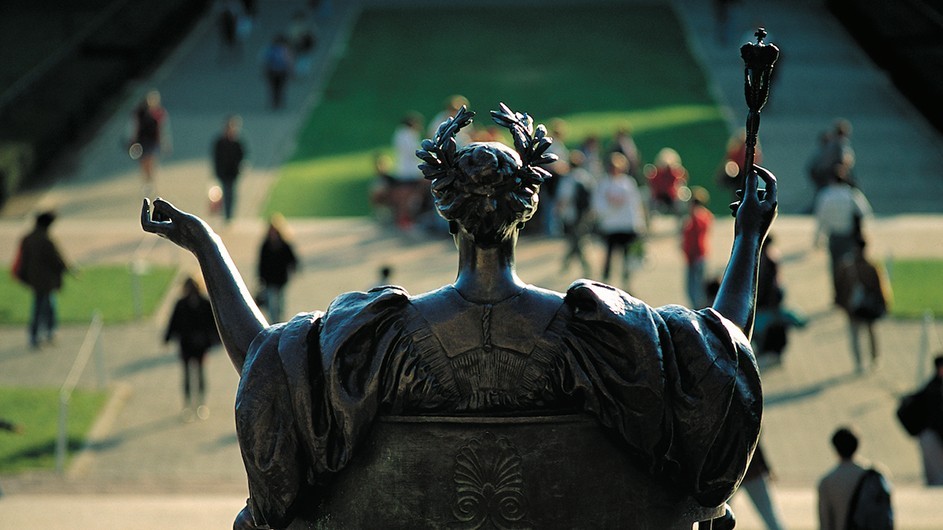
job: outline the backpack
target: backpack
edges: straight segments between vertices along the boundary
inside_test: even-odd
[[[26,283],[25,268],[23,262],[23,243],[22,239],[19,245],[11,267],[11,274],[13,278],[22,283]]]
[[[922,391],[912,394],[908,394],[901,398],[896,413],[898,419],[910,436],[918,436],[928,425],[928,412],[923,393]]]
[[[890,485],[880,472],[872,468],[864,472],[857,485],[851,501],[845,528],[849,530],[894,530],[894,518],[891,497]]]

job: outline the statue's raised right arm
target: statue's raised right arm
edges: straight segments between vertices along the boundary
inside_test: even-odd
[[[754,171],[747,172],[740,200],[730,206],[735,209],[735,235],[730,258],[712,307],[740,328],[749,339],[752,335],[754,316],[759,256],[762,245],[777,214],[777,185],[775,176],[764,168],[753,165]],[[758,190],[760,177],[766,184],[765,190]]]
[[[170,203],[159,198],[155,199],[152,212],[150,202],[146,197],[142,205],[141,222],[143,230],[158,235],[193,253],[200,265],[223,344],[236,370],[241,373],[249,346],[253,340],[268,324],[253,299],[219,236],[202,219],[179,210]]]

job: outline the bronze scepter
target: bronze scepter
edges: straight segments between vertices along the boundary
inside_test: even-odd
[[[754,35],[758,38],[756,43],[748,42],[740,47],[741,56],[744,62],[745,90],[746,100],[749,110],[746,121],[745,159],[741,170],[740,179],[741,189],[745,188],[745,179],[749,171],[753,170],[758,131],[760,123],[760,112],[767,101],[770,88],[770,82],[773,66],[779,56],[779,48],[773,44],[767,44],[763,42],[767,34],[765,28],[759,27]]]

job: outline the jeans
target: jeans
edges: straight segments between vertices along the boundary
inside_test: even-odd
[[[48,340],[52,339],[57,324],[56,319],[56,304],[54,292],[42,292],[34,291],[34,297],[30,323],[29,325],[30,341],[32,346],[38,346],[41,338],[40,335],[44,334],[44,338]]]
[[[235,178],[231,180],[220,180],[221,188],[223,192],[222,201],[223,211],[224,217],[227,221],[232,219],[234,212],[234,208],[236,188],[236,183]]]
[[[283,309],[284,309],[284,299],[283,286],[279,285],[280,286],[266,286],[265,292],[266,300],[266,308],[271,323],[276,323],[281,321]]]
[[[707,306],[706,293],[704,277],[705,263],[703,259],[700,259],[688,265],[686,277],[686,291],[691,304],[691,309],[701,309]]]
[[[769,491],[767,480],[766,476],[762,476],[751,480],[745,481],[741,484],[741,489],[745,490],[765,524],[768,530],[782,530],[782,526],[776,505],[774,504]]]

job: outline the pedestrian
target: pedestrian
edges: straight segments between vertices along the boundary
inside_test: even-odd
[[[258,265],[258,275],[260,283],[263,287],[264,305],[272,323],[281,321],[284,308],[284,288],[298,267],[298,262],[291,243],[287,225],[283,217],[279,214],[274,214],[270,219],[266,236],[260,250]]]
[[[860,495],[865,478],[873,478],[869,493],[876,493],[876,499],[871,499],[870,505],[861,508],[881,509],[884,513],[872,513],[871,520],[875,525],[867,528],[893,528],[893,514],[890,504],[890,486],[884,475],[873,468],[868,468],[863,461],[855,457],[859,446],[859,437],[851,427],[842,427],[836,430],[831,440],[833,446],[839,458],[839,463],[821,479],[818,485],[818,517],[820,530],[843,530],[860,527],[850,525],[857,514],[859,503],[855,502]],[[883,520],[884,524],[877,526]]]
[[[240,3],[236,0],[223,0],[219,7],[218,17],[217,21],[219,29],[220,41],[220,46],[218,56],[218,61],[223,62],[229,58],[239,58],[241,55],[241,39],[239,35],[239,29],[240,19],[246,16]]]
[[[233,218],[237,185],[246,151],[240,136],[242,121],[238,115],[231,115],[226,118],[222,132],[213,143],[213,156],[214,172],[221,185],[223,194],[222,199],[224,217],[228,222]]]
[[[706,206],[709,201],[709,194],[706,189],[697,186],[691,189],[692,194],[689,200],[689,214],[684,221],[681,234],[682,250],[685,256],[686,264],[686,290],[692,309],[700,309],[705,307],[709,304],[705,281],[705,270],[708,251],[709,233],[714,219],[713,215]]]
[[[769,234],[761,247],[760,259],[758,271],[756,312],[752,341],[758,358],[768,360],[775,364],[781,363],[783,353],[788,342],[789,330],[794,327],[803,328],[808,323],[804,317],[784,305],[785,289],[779,277],[780,254],[776,246],[773,234]]]
[[[610,152],[619,152],[626,156],[628,163],[627,173],[636,180],[639,185],[644,184],[640,180],[642,177],[642,169],[641,156],[633,137],[631,127],[627,124],[623,124],[617,128],[610,145]]]
[[[581,266],[584,277],[589,278],[591,274],[591,269],[583,249],[584,242],[593,230],[594,218],[591,206],[591,199],[595,186],[595,178],[583,167],[585,159],[582,151],[574,149],[569,154],[569,170],[561,177],[554,206],[557,218],[561,221],[564,236],[566,240],[566,249],[562,262],[561,273],[566,273],[573,259],[577,259]]]
[[[762,447],[758,444],[740,486],[740,491],[744,491],[750,498],[768,530],[784,530],[778,508],[771,494],[770,482],[772,478],[772,470],[763,452]]]
[[[153,185],[159,157],[163,155],[169,155],[172,150],[172,144],[170,132],[170,121],[168,111],[162,106],[160,92],[153,89],[148,91],[144,99],[134,110],[132,116],[132,138],[129,153],[132,159],[137,160],[141,170],[145,188],[145,194],[149,194]]]
[[[165,344],[175,339],[179,345],[179,353],[183,369],[183,387],[184,405],[182,413],[184,421],[193,421],[194,414],[201,419],[208,419],[209,411],[205,401],[206,385],[204,370],[204,361],[206,353],[211,347],[220,342],[210,302],[202,293],[195,279],[188,277],[183,284],[183,293],[175,305],[164,336]]]
[[[686,184],[688,176],[687,170],[682,164],[681,158],[676,150],[667,147],[660,150],[656,156],[656,160],[654,165],[647,166],[646,177],[651,195],[651,210],[674,215],[680,215],[679,200],[679,191]]]
[[[287,38],[295,59],[295,64],[294,73],[303,77],[311,72],[313,55],[317,41],[317,37],[316,29],[313,22],[309,21],[307,12],[303,9],[299,9],[292,16],[287,32]]]
[[[819,143],[808,165],[809,176],[816,189],[816,194],[829,184],[839,171],[844,172],[848,180],[853,182],[853,171],[855,163],[855,153],[851,144],[852,124],[846,119],[837,119],[829,130],[819,137]]]
[[[285,91],[285,86],[293,71],[293,58],[288,39],[284,34],[278,34],[264,51],[263,58],[264,73],[269,86],[271,107],[277,109],[284,107]]]
[[[723,46],[728,45],[731,39],[732,29],[734,25],[732,22],[734,7],[741,0],[713,0],[712,4],[713,8],[714,24],[714,30],[718,45]]]
[[[871,205],[863,193],[853,185],[843,167],[839,167],[830,184],[820,192],[816,199],[814,210],[817,226],[814,242],[814,246],[821,247],[823,239],[827,240],[833,288],[833,302],[838,305],[837,270],[845,256],[852,253],[863,229],[864,220],[872,215]]]
[[[741,187],[741,180],[742,166],[745,162],[746,150],[746,129],[741,127],[728,140],[723,158],[717,171],[715,179],[718,184],[729,190],[732,198],[736,200],[735,192]],[[761,143],[758,138],[754,147],[754,164],[758,165],[762,164],[763,154]]]
[[[624,287],[628,287],[632,264],[630,253],[645,231],[646,217],[641,194],[634,180],[627,174],[628,162],[625,156],[617,152],[609,153],[606,177],[598,183],[592,199],[592,204],[598,230],[607,245],[602,278],[606,282],[609,277],[613,259],[613,254],[617,251],[622,254],[623,268],[622,278]]]
[[[845,257],[839,267],[837,284],[839,304],[848,316],[852,352],[858,373],[864,371],[860,340],[861,331],[866,332],[870,348],[870,369],[877,368],[879,355],[874,323],[885,315],[892,299],[892,292],[883,267],[867,258],[865,254],[866,241],[860,237],[853,252]]]
[[[917,437],[921,451],[926,486],[943,486],[943,351],[934,358],[934,373],[932,378],[918,391],[905,397],[897,413],[908,432]]]
[[[56,294],[63,286],[63,275],[69,268],[61,253],[57,244],[50,236],[50,227],[56,218],[55,211],[45,211],[36,216],[34,229],[21,240],[19,250],[18,278],[33,291],[33,303],[28,331],[30,344],[33,349],[39,349],[42,341],[53,343],[57,325],[56,302]]]
[[[415,154],[420,145],[423,123],[423,116],[416,112],[408,112],[394,131],[391,142],[395,157],[395,168],[390,181],[389,198],[394,214],[394,220],[397,227],[406,231],[412,229],[425,204],[424,198],[429,194],[428,182],[422,176]]]

